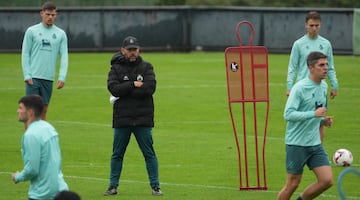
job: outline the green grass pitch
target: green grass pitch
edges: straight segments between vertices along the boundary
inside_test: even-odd
[[[102,196],[108,185],[110,155],[112,148],[112,131],[111,124],[112,108],[109,102],[109,94],[106,88],[107,74],[112,53],[71,53],[67,81],[63,89],[54,91],[48,114],[48,121],[54,125],[59,133],[63,159],[63,172],[71,190],[78,192],[84,200],[118,199],[127,200],[140,200],[154,198],[177,200],[191,200],[212,199],[217,200],[240,199],[245,200],[274,199],[285,182],[284,151],[284,138],[285,122],[283,118],[283,111],[286,99],[285,92],[285,84],[289,55],[281,54],[269,54],[270,109],[266,148],[267,191],[240,191],[236,147],[228,111],[224,52],[200,53],[153,53],[143,52],[142,57],[154,65],[157,81],[157,90],[154,96],[155,102],[155,113],[154,144],[158,156],[161,186],[164,196],[152,198],[143,158],[133,137],[127,150],[118,195],[114,197],[106,197]],[[17,100],[25,94],[21,66],[21,56],[17,53],[9,54],[1,53],[0,58],[0,187],[0,200],[27,199],[28,183],[12,184],[10,173],[23,168],[20,149],[20,141],[24,130],[23,124],[17,121]],[[336,55],[334,60],[340,86],[339,95],[333,100],[329,100],[329,115],[334,116],[334,126],[326,130],[325,147],[331,160],[334,151],[339,148],[346,148],[352,151],[354,157],[353,168],[360,170],[360,118],[358,114],[360,107],[358,103],[360,96],[359,82],[360,72],[360,57]],[[360,199],[360,178],[349,173],[344,179],[343,188],[349,199]],[[294,196],[299,194],[306,186],[316,180],[311,171],[305,169],[303,179]],[[336,184],[317,199],[339,199]],[[345,168],[333,166],[335,184],[339,174]]]

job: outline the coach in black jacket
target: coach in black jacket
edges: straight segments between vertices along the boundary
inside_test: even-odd
[[[123,159],[126,149],[130,139],[131,133],[133,133],[142,152],[146,162],[146,166],[153,195],[162,195],[159,187],[158,170],[158,161],[153,147],[152,130],[154,123],[154,108],[153,97],[156,87],[155,73],[151,64],[143,60],[139,55],[139,45],[138,41],[135,37],[129,36],[124,39],[121,51],[115,54],[111,60],[111,67],[107,80],[108,89],[113,96],[118,97],[113,106],[113,125],[114,131],[113,152],[111,158],[111,162],[110,183],[108,188],[104,195],[113,195],[117,194],[117,189],[122,169]]]

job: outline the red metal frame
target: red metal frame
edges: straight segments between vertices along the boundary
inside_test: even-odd
[[[240,21],[236,27],[236,36],[239,42],[239,47],[230,47],[225,50],[227,84],[228,96],[228,103],[230,115],[238,153],[239,176],[240,186],[240,190],[267,190],[265,160],[265,150],[267,127],[268,123],[269,105],[268,64],[268,56],[267,49],[262,46],[252,46],[254,35],[254,29],[252,24],[248,21]],[[252,103],[254,118],[253,117],[254,128],[256,163],[257,186],[251,186],[249,182],[248,157],[246,117],[245,106],[246,103]],[[239,61],[238,59],[240,73],[241,87],[241,98],[232,98],[229,80],[230,66],[231,63],[228,59],[227,54],[239,52]],[[258,123],[257,118],[257,103],[266,103],[266,111],[264,128],[261,154],[262,156],[262,165],[259,167]],[[232,103],[241,103],[242,111],[243,139],[243,147],[244,163],[241,162],[241,151],[238,134],[236,128],[236,121],[235,123],[232,107]],[[246,98],[245,90],[243,56],[243,52],[250,53],[251,62],[252,98]],[[260,69],[260,68],[265,70],[265,83],[266,91],[265,97],[260,98],[256,96],[255,77],[255,69]],[[240,26],[245,24],[249,26],[251,31],[250,44],[249,46],[243,46],[239,33]],[[265,56],[265,63],[259,64],[254,61],[254,54],[259,52]],[[242,164],[244,164],[245,172],[245,185],[243,182]],[[262,176],[260,173],[260,168],[262,168]],[[261,180],[261,176],[264,178]]]

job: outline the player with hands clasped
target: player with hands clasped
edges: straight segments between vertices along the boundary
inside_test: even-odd
[[[310,75],[296,83],[292,89],[286,104],[284,112],[284,117],[287,122],[285,139],[286,149],[286,165],[287,177],[285,185],[278,194],[277,200],[289,200],[292,195],[300,184],[304,166],[307,165],[309,169],[313,171],[317,179],[317,181],[309,185],[296,200],[310,200],[315,198],[333,185],[333,176],[328,156],[324,149],[320,138],[319,129],[320,124],[331,128],[333,117],[326,117],[327,111],[326,107],[327,99],[327,84],[323,79],[327,77],[328,65],[327,56],[320,52],[311,52],[307,59],[308,68]]]

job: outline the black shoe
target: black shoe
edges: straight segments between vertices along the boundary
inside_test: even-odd
[[[117,193],[117,188],[115,187],[110,186],[107,190],[107,191],[103,193],[103,195],[108,196],[112,195],[116,195]]]
[[[159,187],[157,186],[156,186],[152,188],[152,195],[157,196],[161,196],[162,194],[162,193]]]

